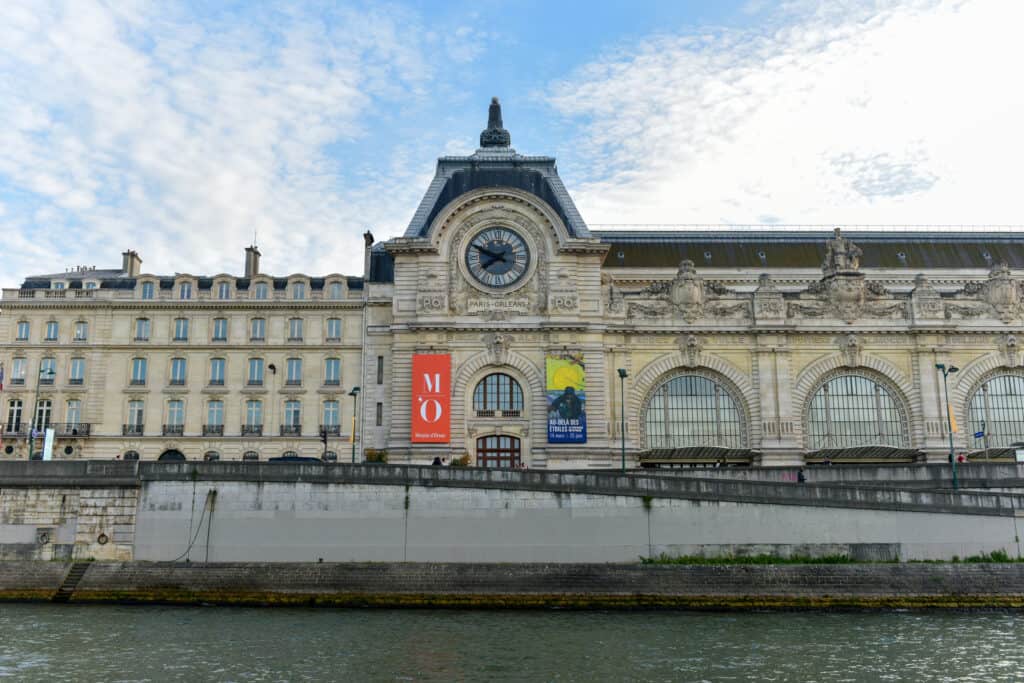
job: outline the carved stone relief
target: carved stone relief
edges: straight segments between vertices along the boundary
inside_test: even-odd
[[[496,365],[504,365],[507,361],[510,346],[513,341],[513,336],[506,334],[493,332],[483,335],[482,340],[485,345],[490,363]]]
[[[837,340],[837,343],[843,356],[846,367],[857,367],[861,365],[861,358],[862,344],[857,336],[853,333],[840,336]]]
[[[750,314],[749,297],[737,293],[715,282],[705,282],[697,272],[692,260],[682,260],[675,277],[671,282],[655,282],[635,294],[644,301],[629,303],[627,316],[633,318],[678,317],[688,322],[693,322],[701,318],[711,316],[718,318],[748,318]]]
[[[1020,350],[1018,347],[1018,340],[1016,335],[1012,334],[1009,334],[998,337],[996,343],[1004,359],[1005,366],[1013,368],[1020,366]]]
[[[955,300],[946,305],[946,318],[973,318],[992,315],[1005,323],[1021,319],[1024,306],[1024,294],[1022,294],[1022,284],[1014,280],[1009,268],[1004,262],[993,267],[986,282],[969,283],[954,296]]]
[[[696,335],[687,335],[679,338],[678,345],[683,356],[683,366],[689,368],[693,368],[700,365],[701,354],[704,344]]]
[[[923,274],[918,274],[915,278],[915,287],[911,295],[915,318],[932,319],[942,318],[944,314],[944,306],[940,294],[931,284],[927,277]]]

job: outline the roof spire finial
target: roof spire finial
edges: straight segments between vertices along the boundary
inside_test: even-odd
[[[509,148],[511,143],[509,132],[503,128],[501,106],[498,97],[492,97],[488,115],[488,126],[480,135],[480,144],[481,148]]]

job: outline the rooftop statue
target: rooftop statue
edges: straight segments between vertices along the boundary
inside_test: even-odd
[[[835,228],[833,237],[826,242],[826,250],[825,259],[822,265],[822,270],[826,276],[842,272],[859,272],[860,258],[863,254],[862,250],[849,239],[842,237],[840,228]]]
[[[501,106],[497,97],[492,97],[491,103],[489,107],[488,123],[487,127],[480,135],[480,148],[509,148],[511,143],[510,134],[503,126]]]

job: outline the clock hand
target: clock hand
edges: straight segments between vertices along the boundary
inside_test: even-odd
[[[495,259],[503,258],[503,254],[500,254],[489,250],[476,244],[471,245],[481,252],[488,255]]]

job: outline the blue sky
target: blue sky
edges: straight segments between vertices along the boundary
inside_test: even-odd
[[[1013,0],[904,0],[688,2],[486,0],[292,3],[8,0],[0,30],[0,284],[14,287],[26,275],[81,264],[116,266],[124,248],[140,251],[146,272],[236,273],[255,233],[269,273],[360,272],[361,233],[369,227],[380,240],[402,232],[429,181],[437,155],[473,152],[491,95],[500,96],[515,149],[526,154],[552,154],[585,219],[592,224],[983,224],[1021,224],[1017,168],[1024,146],[1019,130],[1024,95],[1017,85],[1024,47],[1015,34],[1024,19],[1024,4]]]

